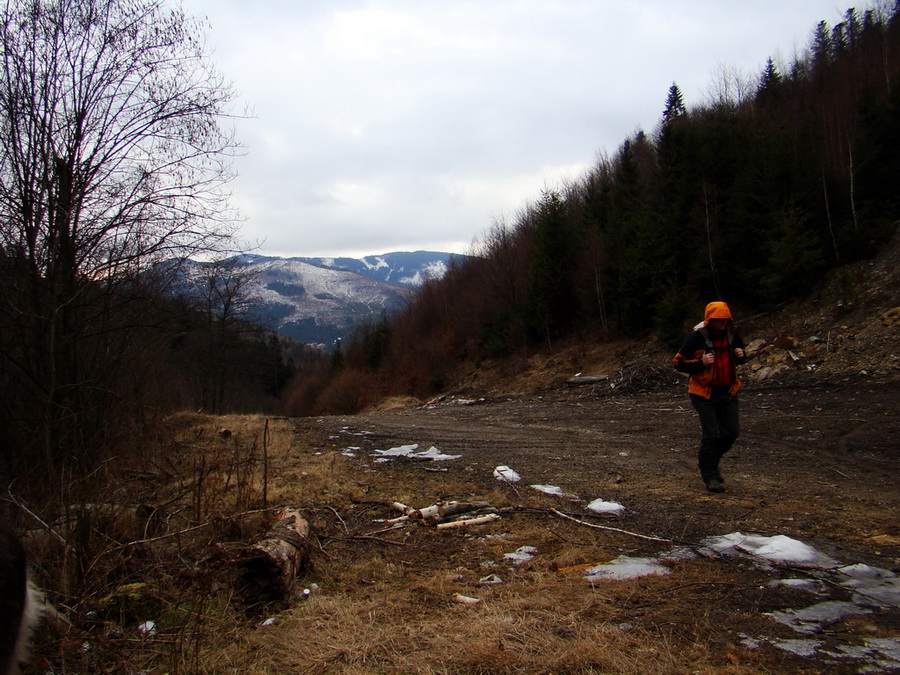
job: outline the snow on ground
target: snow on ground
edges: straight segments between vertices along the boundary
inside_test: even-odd
[[[780,579],[771,583],[800,587],[820,596],[827,584],[842,586],[854,592],[850,601],[827,600],[799,609],[790,608],[767,614],[776,622],[789,627],[804,637],[792,639],[756,638],[744,635],[744,644],[753,649],[767,643],[804,657],[817,656],[836,659],[865,660],[865,672],[878,672],[872,669],[900,669],[900,638],[865,638],[865,646],[839,645],[835,651],[828,651],[817,637],[835,623],[849,617],[867,614],[886,608],[900,608],[900,577],[891,571],[862,564],[844,565],[801,541],[782,535],[769,536],[751,535],[736,532],[705,540],[699,552],[709,557],[745,557],[766,571],[794,570],[814,577]],[[658,562],[668,557],[685,557],[684,549],[678,549],[656,558],[633,558],[621,556],[608,563],[588,569],[584,575],[592,583],[607,579],[629,579],[652,574],[666,574],[669,570]]]
[[[782,535],[777,535],[770,537],[749,535],[737,532],[709,539],[703,543],[719,555],[732,556],[740,553],[749,554],[776,564],[789,565],[795,567],[826,568],[834,568],[840,565],[837,561],[819,552],[804,543]]]
[[[529,487],[543,493],[554,496],[564,497],[571,496],[564,492],[562,488],[553,485],[535,484],[529,485]]]
[[[521,477],[518,473],[509,467],[504,465],[500,465],[495,468],[493,474],[496,479],[503,482],[516,483],[520,481]]]
[[[620,514],[625,511],[625,507],[622,505],[615,502],[609,502],[599,498],[592,501],[587,505],[587,509],[598,514],[607,514],[611,513],[616,514]]]
[[[826,601],[800,609],[789,609],[773,612],[769,614],[774,620],[788,626],[798,633],[813,635],[819,632],[823,626],[829,625],[851,616],[870,613],[870,608],[862,607],[853,602],[843,601]]]
[[[435,445],[424,451],[417,452],[419,444],[410,444],[387,449],[389,450],[374,450],[373,453],[376,457],[376,462],[386,462],[401,457],[419,460],[444,461],[458,459],[462,455],[452,455],[441,453]]]
[[[515,552],[505,554],[504,558],[516,565],[520,565],[532,560],[537,552],[537,548],[530,546],[523,546],[518,548]]]
[[[593,582],[605,579],[631,579],[651,575],[666,575],[671,573],[670,569],[659,563],[657,559],[625,556],[620,556],[609,563],[595,566],[586,570],[585,575],[589,581]]]
[[[888,608],[900,608],[900,578],[892,571],[861,564],[844,564],[803,542],[784,535],[768,536],[735,532],[706,539],[695,551],[686,547],[679,547],[652,558],[621,556],[607,563],[599,564],[586,570],[585,577],[591,584],[672,573],[663,561],[692,559],[697,553],[710,558],[742,557],[769,573],[796,572],[805,576],[780,578],[772,581],[769,586],[785,585],[808,591],[814,596],[826,595],[827,586],[841,586],[852,592],[851,600],[825,600],[800,609],[790,608],[768,614],[774,621],[790,628],[803,637],[783,639],[742,635],[743,643],[753,650],[766,643],[804,657],[816,656],[841,662],[850,659],[864,662],[862,673],[900,669],[900,638],[863,638],[864,646],[843,644],[829,649],[818,637],[831,625],[843,619]],[[400,457],[437,461],[455,459],[462,456],[442,454],[435,446],[420,452],[416,443],[374,452],[376,462],[385,462]],[[625,506],[595,498],[585,506],[590,511],[602,514],[624,512]],[[538,551],[532,546],[522,546],[514,552],[503,557],[517,566],[532,560]],[[499,464],[492,473],[497,480],[511,484],[521,482],[521,476],[509,466]],[[531,488],[550,495],[578,499],[556,485],[532,484]],[[351,457],[360,448],[352,447],[344,451]]]

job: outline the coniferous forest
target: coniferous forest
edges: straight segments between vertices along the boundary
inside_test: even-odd
[[[442,389],[459,365],[536,348],[551,349],[559,340],[657,336],[666,345],[676,345],[706,302],[721,298],[745,314],[772,309],[801,294],[831,270],[873,254],[896,231],[900,193],[900,99],[900,3],[864,10],[848,9],[837,26],[821,21],[812,31],[808,49],[788,64],[769,58],[762,72],[751,78],[724,71],[704,103],[688,109],[677,83],[661,94],[661,118],[655,131],[637,131],[578,181],[544,193],[508,223],[497,223],[474,248],[474,257],[424,287],[406,312],[392,321],[366,327],[343,357],[344,372],[333,378],[313,409],[349,411],[386,393],[426,395]],[[305,410],[297,398],[287,406]]]

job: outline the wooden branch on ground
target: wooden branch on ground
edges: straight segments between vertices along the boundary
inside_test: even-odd
[[[560,517],[590,528],[598,529],[615,532],[642,539],[659,542],[668,543],[672,543],[672,540],[628,531],[623,529],[591,523],[570,516],[552,507],[549,511]]]
[[[500,514],[494,513],[490,513],[481,516],[471,517],[437,524],[436,529],[440,530],[455,529],[462,528],[474,525],[479,525],[492,522],[501,518]]]

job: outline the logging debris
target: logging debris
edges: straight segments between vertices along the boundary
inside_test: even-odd
[[[501,518],[498,510],[489,503],[483,501],[463,502],[457,501],[439,502],[424,508],[416,509],[399,502],[392,501],[385,504],[390,508],[399,511],[404,515],[393,518],[375,521],[390,526],[386,529],[391,529],[411,523],[440,530],[455,529],[490,523]]]

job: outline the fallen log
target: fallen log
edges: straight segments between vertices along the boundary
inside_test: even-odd
[[[582,386],[591,384],[595,384],[609,380],[609,375],[591,376],[582,376],[578,375],[570,378],[566,380],[566,384],[570,386]]]
[[[308,545],[309,525],[299,512],[293,509],[285,509],[278,514],[278,520],[257,543],[238,552],[239,564],[239,583],[243,594],[248,601],[260,600],[271,601],[283,599],[289,594],[292,583],[307,561],[309,549]]]

